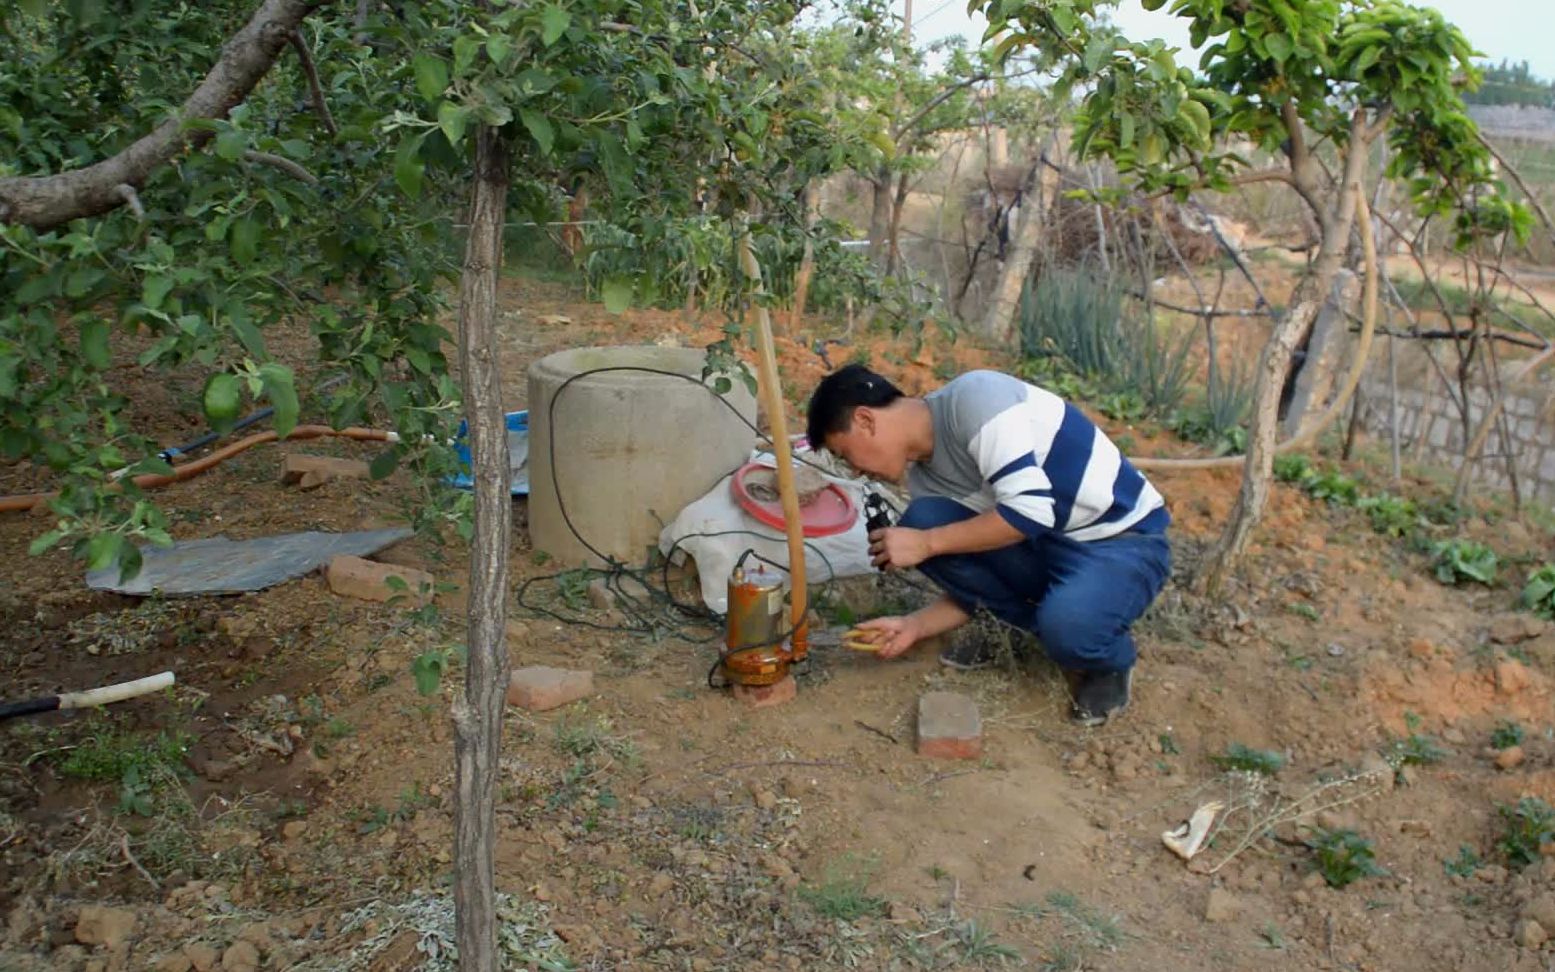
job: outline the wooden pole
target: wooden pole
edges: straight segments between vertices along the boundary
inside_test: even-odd
[[[758,387],[768,419],[777,467],[778,487],[785,520],[791,583],[791,603],[792,651],[798,657],[803,657],[807,649],[807,589],[804,541],[783,399],[778,373],[769,310],[758,300],[763,294],[762,273],[747,230],[742,234],[740,255],[743,272],[751,284],[757,319]]]

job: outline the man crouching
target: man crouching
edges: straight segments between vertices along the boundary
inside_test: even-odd
[[[1088,726],[1101,725],[1128,705],[1136,648],[1129,629],[1156,598],[1170,571],[1170,550],[1165,534],[1170,519],[1161,496],[1096,425],[1058,395],[1000,372],[969,371],[921,398],[906,396],[888,380],[860,365],[850,365],[822,379],[808,405],[808,438],[868,476],[907,483],[912,499],[898,525],[868,534],[875,566],[890,569],[918,568],[944,591],[938,600],[907,616],[875,618],[858,626],[875,634],[881,658],[899,656],[918,642],[962,626],[978,608],[1037,636],[1055,664],[1073,675],[1073,720]],[[991,643],[964,640],[941,653],[942,664],[961,669],[983,668],[995,661]]]

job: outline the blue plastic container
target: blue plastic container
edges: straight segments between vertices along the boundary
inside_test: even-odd
[[[529,427],[528,410],[507,413],[505,417],[510,457],[513,461],[510,486],[512,495],[527,496],[529,492],[528,461]],[[463,471],[452,479],[452,484],[459,489],[473,489],[473,479],[470,473],[471,456],[467,442],[467,422],[461,421],[456,434],[454,445]]]

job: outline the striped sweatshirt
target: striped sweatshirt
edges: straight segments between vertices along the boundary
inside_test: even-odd
[[[950,498],[980,513],[992,509],[1028,537],[1038,538],[1054,530],[1076,541],[1102,540],[1130,530],[1163,534],[1170,520],[1162,497],[1107,436],[1077,408],[1050,392],[1000,372],[981,370],[963,374],[924,398],[932,414],[934,445],[932,456],[909,467],[908,484],[912,497],[935,495]]]

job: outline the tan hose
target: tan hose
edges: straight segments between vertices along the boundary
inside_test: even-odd
[[[280,439],[275,431],[271,430],[248,436],[199,459],[176,467],[172,475],[144,474],[134,478],[134,483],[142,489],[153,489],[191,478],[257,445]],[[305,425],[297,427],[286,437],[286,441],[299,440],[331,436],[367,441],[396,441],[398,436],[394,432],[355,427],[338,430],[322,425]],[[0,497],[0,512],[28,511],[56,496],[56,492],[11,495]]]
[[[1366,272],[1363,290],[1363,321],[1352,366],[1339,394],[1318,420],[1307,425],[1305,429],[1275,447],[1276,455],[1306,446],[1337,418],[1352,396],[1362,377],[1373,338],[1377,316],[1378,283],[1377,258],[1369,207],[1360,188],[1356,185],[1357,219],[1362,240]],[[1230,456],[1217,458],[1183,459],[1143,457],[1129,460],[1139,469],[1172,471],[1229,468],[1245,464],[1246,456]]]

